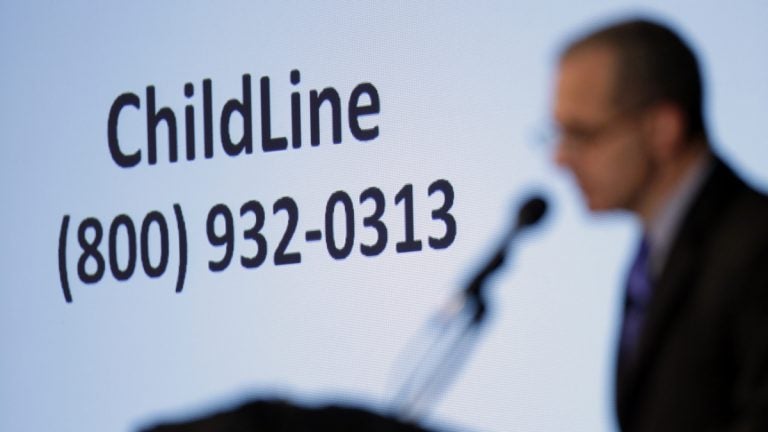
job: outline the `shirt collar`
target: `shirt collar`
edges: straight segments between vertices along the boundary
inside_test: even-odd
[[[714,165],[714,158],[708,153],[701,157],[697,158],[692,167],[685,173],[668,198],[663,204],[659,212],[653,217],[645,228],[645,235],[650,247],[649,265],[652,278],[658,277],[667,258],[672,242],[687,211],[712,170]]]

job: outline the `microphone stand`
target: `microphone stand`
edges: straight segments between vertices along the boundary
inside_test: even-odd
[[[520,210],[517,222],[509,231],[498,250],[466,287],[451,298],[426,324],[422,331],[422,336],[414,341],[429,340],[429,343],[415,345],[413,348],[420,349],[419,360],[397,393],[394,400],[394,415],[404,421],[415,421],[424,415],[448,386],[468,357],[478,338],[481,326],[486,318],[487,304],[484,288],[487,278],[506,262],[508,246],[522,230],[539,222],[546,210],[545,200],[537,197],[527,201]]]

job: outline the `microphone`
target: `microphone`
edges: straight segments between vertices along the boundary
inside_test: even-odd
[[[540,196],[535,196],[528,199],[520,209],[518,215],[517,223],[515,228],[519,230],[524,228],[531,227],[539,223],[544,215],[545,215],[548,207],[545,199]]]
[[[467,296],[477,297],[478,298],[482,296],[482,290],[485,280],[505,262],[507,255],[509,246],[517,236],[521,232],[538,224],[546,213],[548,205],[545,199],[540,196],[533,196],[527,200],[519,209],[517,218],[514,225],[510,228],[497,251],[486,264],[478,271],[474,277],[464,290]]]
[[[486,303],[483,289],[486,279],[503,264],[507,257],[509,247],[517,236],[521,232],[538,224],[546,213],[547,207],[546,200],[540,196],[532,196],[520,207],[514,224],[510,227],[497,251],[491,258],[475,275],[463,290],[459,290],[441,310],[429,321],[424,333],[430,342],[416,347],[423,348],[418,362],[407,377],[396,396],[394,402],[395,413],[399,418],[410,421],[417,418],[431,406],[448,386],[470,353],[475,342],[486,312]]]

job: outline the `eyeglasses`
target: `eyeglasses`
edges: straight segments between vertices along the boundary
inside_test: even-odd
[[[593,124],[551,125],[546,132],[542,133],[542,141],[547,143],[553,148],[557,146],[577,151],[592,148],[602,142],[605,142],[605,138],[618,131],[626,129],[628,121],[632,121],[638,119],[638,110],[623,110],[615,113],[599,123]]]

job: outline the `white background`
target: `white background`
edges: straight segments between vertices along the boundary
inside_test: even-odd
[[[428,419],[431,423],[472,430],[583,431],[614,430],[611,395],[613,348],[623,274],[638,228],[627,215],[587,215],[571,180],[551,165],[549,150],[536,139],[547,119],[556,51],[569,36],[609,18],[641,12],[665,18],[689,39],[700,56],[707,84],[707,117],[717,150],[752,182],[763,189],[768,185],[768,152],[764,136],[768,99],[767,5],[763,2],[578,2],[354,2],[306,1],[234,2],[5,2],[0,3],[0,165],[0,230],[0,431],[82,431],[133,430],[156,421],[201,414],[248,397],[282,397],[306,403],[346,402],[381,410],[390,402],[398,355],[426,318],[467,279],[511,218],[513,206],[532,189],[548,191],[553,207],[544,227],[516,248],[513,263],[492,280],[492,314],[474,357]],[[158,105],[172,107],[183,139],[184,83],[195,83],[198,144],[202,143],[202,79],[212,79],[216,157],[169,164],[163,149],[157,165],[121,169],[111,160],[107,145],[107,117],[114,98],[127,91],[142,98],[142,110],[126,109],[119,136],[128,150],[145,146],[145,87],[155,85]],[[128,282],[116,282],[108,270],[100,283],[85,286],[76,279],[77,226],[85,217],[97,217],[106,227],[117,214],[126,213],[137,223],[151,210],[163,211],[171,226],[171,269],[160,279],[148,279],[139,268]],[[232,265],[222,273],[209,272],[206,264],[223,253],[208,244],[204,225],[208,210],[219,202],[236,209],[253,198],[266,208],[270,259],[257,270],[240,269],[237,254],[253,252],[238,245]],[[373,82],[381,98],[381,113],[362,122],[380,126],[379,138],[365,143],[353,139],[343,116],[343,143],[332,145],[326,122],[320,147],[308,147],[308,91],[333,86],[346,101],[355,84]],[[357,241],[350,258],[336,262],[321,243],[305,243],[304,231],[322,226],[326,200],[336,190],[348,191],[355,203]],[[242,74],[252,74],[255,153],[230,159],[220,149],[218,114],[227,98],[240,98]],[[304,148],[274,153],[260,152],[258,79],[271,77],[274,134],[290,134],[289,92],[299,90],[303,98]],[[388,247],[377,257],[362,257],[356,244],[374,239],[360,220],[372,210],[356,201],[368,186],[378,186],[387,196]],[[458,237],[447,250],[429,249],[425,238],[443,233],[429,213],[442,201],[425,193],[430,183],[443,177],[454,185]],[[271,203],[283,196],[293,197],[300,207],[299,227],[290,249],[302,252],[302,264],[275,267],[270,258],[285,225],[285,214],[272,215]],[[403,238],[403,207],[394,205],[394,195],[407,183],[414,184],[416,235],[425,242],[422,252],[396,254],[393,243]],[[189,268],[183,293],[173,293],[177,263],[172,203],[183,207],[189,234]],[[57,254],[59,231],[63,215],[71,215],[67,263],[74,303],[65,303],[59,280]],[[288,79],[291,69],[300,69],[303,82],[293,88]],[[159,148],[164,149],[164,127],[159,127]]]

